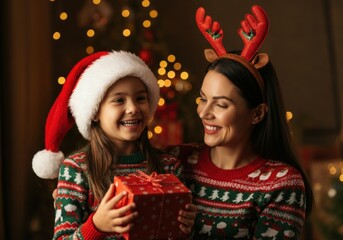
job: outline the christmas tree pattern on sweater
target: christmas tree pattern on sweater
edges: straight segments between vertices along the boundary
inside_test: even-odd
[[[170,152],[180,159],[184,167],[183,178],[186,185],[193,191],[193,202],[197,205],[198,211],[195,223],[195,232],[194,239],[274,239],[300,239],[302,228],[304,223],[306,206],[304,183],[300,174],[295,168],[279,162],[258,158],[242,168],[230,170],[224,170],[217,167],[211,161],[208,147],[201,144],[189,144],[178,146],[170,147]]]
[[[84,152],[78,152],[71,155],[64,160],[60,168],[57,188],[58,194],[55,200],[55,215],[54,240],[71,239],[75,240],[96,239],[124,239],[121,234],[99,232],[93,224],[92,217],[100,203],[94,199],[93,191],[89,186],[89,174],[86,162],[87,160],[87,154]],[[116,166],[116,176],[126,176],[139,170],[145,172],[147,171],[147,162],[141,153],[122,157]],[[174,156],[170,156],[166,154],[161,154],[161,159],[164,173],[172,173],[179,177],[180,173],[182,172],[180,162]]]

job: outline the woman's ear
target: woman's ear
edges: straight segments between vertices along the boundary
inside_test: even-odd
[[[259,104],[253,111],[252,116],[252,124],[257,124],[262,121],[265,117],[268,111],[268,107],[266,103],[261,103],[263,104]]]

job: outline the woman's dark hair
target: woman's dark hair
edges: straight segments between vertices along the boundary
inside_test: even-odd
[[[308,216],[312,210],[313,200],[313,194],[311,186],[307,176],[305,172],[300,165],[286,117],[286,111],[276,72],[270,61],[262,69],[258,69],[264,81],[265,88],[266,102],[268,106],[268,112],[263,120],[255,126],[252,135],[252,145],[255,152],[267,159],[272,159],[286,163],[295,167],[301,174],[305,183],[306,199],[306,215]],[[261,90],[256,80],[250,72],[239,62],[224,57],[216,60],[208,65],[207,71],[214,70],[224,75],[239,89],[242,96],[246,101],[249,108],[254,108],[264,102]]]
[[[89,172],[89,176],[90,188],[93,190],[95,199],[101,200],[109,187],[116,173],[116,164],[118,161],[119,156],[111,141],[106,136],[97,122],[92,122],[90,132],[90,140],[84,150],[87,154],[87,162],[86,162]],[[160,162],[157,158],[158,151],[152,147],[149,140],[148,141],[147,127],[146,127],[137,141],[138,148],[143,154],[148,164],[148,173],[156,172],[161,174],[162,168]]]

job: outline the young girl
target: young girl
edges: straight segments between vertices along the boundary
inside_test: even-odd
[[[312,205],[312,191],[304,171],[300,166],[292,141],[286,118],[286,113],[275,71],[266,54],[256,54],[257,49],[263,40],[267,31],[268,24],[265,12],[258,6],[253,6],[254,16],[250,14],[242,21],[242,27],[239,32],[246,46],[240,54],[227,53],[221,44],[222,32],[218,23],[211,23],[211,17],[204,17],[204,9],[200,8],[197,13],[197,20],[200,29],[215,49],[205,51],[206,58],[210,61],[200,91],[200,101],[197,111],[204,128],[204,144],[191,144],[170,148],[182,161],[184,166],[184,178],[187,186],[192,190],[194,203],[198,209],[194,226],[195,230],[194,239],[300,239],[305,218],[310,213]]]
[[[90,55],[77,63],[68,76],[65,84],[49,113],[46,125],[46,149],[37,153],[33,160],[33,169],[40,178],[54,178],[58,176],[57,194],[55,202],[55,220],[54,239],[122,239],[121,234],[130,231],[134,221],[138,214],[135,210],[135,203],[116,209],[116,204],[125,196],[126,192],[115,195],[115,188],[112,183],[114,176],[127,175],[138,171],[180,174],[181,168],[175,158],[160,154],[150,146],[147,136],[147,123],[154,113],[159,99],[159,90],[156,79],[151,71],[140,58],[130,53],[121,51],[119,52],[101,52]],[[63,153],[59,151],[60,143],[74,123],[74,119],[80,133],[89,142],[86,146],[64,159]],[[180,210],[179,216],[180,228],[184,233],[190,233],[194,220],[196,209],[193,204],[187,204],[184,210]]]

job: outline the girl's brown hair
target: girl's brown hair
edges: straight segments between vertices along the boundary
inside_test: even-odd
[[[116,170],[116,164],[119,158],[119,154],[114,147],[112,142],[108,139],[100,127],[98,123],[93,121],[91,125],[90,134],[90,140],[85,150],[87,154],[87,165],[89,173],[89,180],[90,188],[93,192],[96,200],[100,201],[103,197],[111,184]],[[147,127],[146,127],[137,141],[137,146],[144,156],[147,161],[148,173],[156,172],[161,173],[162,168],[157,156],[157,150],[152,147],[148,138],[147,131]]]

